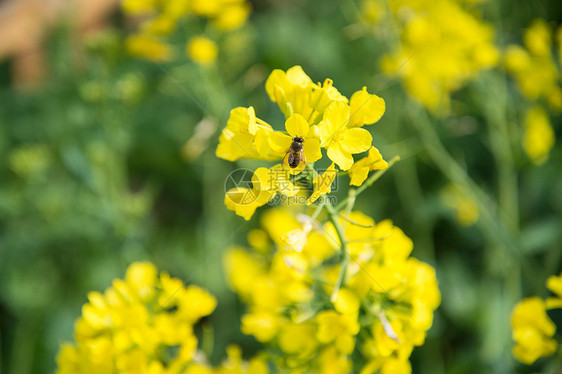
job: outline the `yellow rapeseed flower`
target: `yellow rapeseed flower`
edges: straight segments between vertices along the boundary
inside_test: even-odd
[[[546,112],[540,106],[535,106],[527,111],[524,122],[524,131],[522,143],[524,150],[534,164],[540,165],[544,163],[548,160],[550,151],[554,145],[555,141],[555,135]]]
[[[244,251],[238,247],[230,249],[225,259],[228,279],[233,288],[247,304],[247,312],[243,318],[242,331],[271,346],[274,352],[281,352],[272,359],[279,371],[290,371],[346,373],[363,369],[363,373],[373,373],[379,370],[392,374],[393,370],[406,373],[410,367],[408,359],[413,348],[422,344],[433,320],[433,312],[441,301],[434,269],[430,266],[410,257],[413,244],[403,233],[388,220],[377,224],[370,218],[359,212],[352,212],[348,217],[340,219],[351,260],[345,278],[345,283],[339,289],[333,302],[329,302],[341,266],[327,265],[339,255],[340,244],[332,224],[322,225],[297,216],[288,209],[271,209],[262,216],[262,226],[276,248],[267,252],[256,250]],[[367,362],[364,368],[354,366],[350,355],[359,351]],[[311,300],[321,301],[311,307]],[[287,240],[296,235],[300,240]]]
[[[126,50],[132,55],[159,62],[169,61],[173,56],[172,47],[162,42],[154,36],[143,34],[139,34],[137,35],[133,35],[127,38],[126,43]]]
[[[562,274],[558,276],[550,276],[547,280],[547,288],[551,290],[557,296],[553,297],[549,297],[546,301],[546,308],[551,309],[562,308]]]
[[[125,276],[125,280],[116,279],[104,293],[92,292],[88,295],[88,303],[82,307],[82,316],[76,321],[75,334],[75,344],[63,344],[57,358],[57,373],[94,373],[117,372],[121,373],[138,372],[163,372],[164,362],[170,368],[180,368],[191,362],[197,348],[197,339],[193,333],[193,326],[200,318],[212,313],[216,306],[216,300],[203,289],[191,285],[185,288],[181,282],[163,273],[158,277],[156,268],[149,262],[138,262],[130,265]],[[177,347],[176,354],[170,356],[166,348]],[[168,286],[173,284],[173,290]]]
[[[208,38],[204,36],[198,36],[191,38],[186,47],[187,56],[192,59],[196,63],[202,66],[206,66],[210,65],[214,63],[217,57],[218,53],[218,48],[215,42]]]
[[[388,168],[388,164],[382,157],[382,156],[376,147],[371,147],[367,156],[355,162],[349,170],[350,180],[350,185],[361,186],[368,176],[369,171],[379,170]]]
[[[513,331],[513,338],[517,343],[513,350],[513,355],[520,361],[526,364],[531,364],[539,358],[551,355],[556,352],[557,346],[556,340],[552,339],[556,328],[554,324],[546,314],[545,305],[544,301],[537,297],[533,297],[522,300],[515,307],[511,319],[511,323]]]
[[[387,22],[388,18],[399,26],[400,33],[400,42],[395,45],[391,53],[383,57],[380,65],[387,75],[397,75],[402,78],[406,91],[416,100],[429,109],[437,113],[447,113],[450,105],[450,95],[461,88],[481,71],[495,66],[499,59],[499,53],[493,43],[493,29],[472,12],[464,9],[461,3],[449,0],[427,1],[405,0],[389,0],[388,4],[391,12],[381,19],[379,23]],[[403,17],[405,8],[409,10],[408,17]]]
[[[372,137],[368,131],[362,128],[348,127],[350,119],[350,107],[346,104],[342,102],[334,102],[324,113],[322,121],[318,127],[322,147],[326,148],[328,157],[340,167],[344,171],[350,169],[354,162],[352,154],[360,153],[366,151],[371,147]]]
[[[504,62],[506,70],[513,75],[519,88],[525,97],[531,100],[535,100],[544,99],[550,108],[557,111],[562,110],[562,89],[559,78],[561,73],[552,54],[553,42],[552,32],[549,25],[545,21],[537,18],[525,31],[523,38],[524,47],[516,45],[510,45],[506,48]]]
[[[333,162],[328,171],[313,180],[314,170],[304,176],[308,181],[308,185],[314,185],[314,190],[306,201],[309,205],[321,196],[330,192],[330,185],[337,173],[336,164],[343,170],[349,170],[355,162],[352,155],[370,150],[369,155],[351,172],[353,183],[363,182],[369,170],[385,168],[387,164],[377,150],[372,147],[372,135],[361,126],[372,124],[380,120],[385,110],[385,103],[383,99],[368,92],[366,86],[353,94],[350,101],[335,88],[331,80],[326,79],[323,84],[315,84],[299,65],[285,71],[275,69],[266,80],[266,90],[271,100],[278,104],[285,117],[284,132],[274,130],[272,126],[256,116],[254,109],[241,107],[232,110],[228,121],[219,138],[219,144],[216,150],[217,157],[232,161],[240,159],[283,160],[282,164],[269,169],[273,175],[270,182],[271,186],[281,186],[290,182],[291,176],[301,173],[308,164],[312,164],[322,158],[322,147],[327,150],[327,155]],[[283,188],[269,188],[270,194],[263,195],[263,199],[257,199],[259,190],[244,188],[238,188],[228,192],[225,201],[230,209],[249,220],[256,208],[265,204],[278,192],[283,193]],[[240,208],[240,201],[248,197],[247,193],[254,193],[256,198],[252,199],[252,203]],[[295,166],[287,164],[291,153],[301,161]],[[289,183],[289,192],[284,195],[293,196],[297,193]]]

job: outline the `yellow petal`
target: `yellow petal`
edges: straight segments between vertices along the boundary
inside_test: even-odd
[[[321,139],[323,144],[327,142],[333,138],[333,135],[340,130],[345,129],[350,115],[350,110],[349,106],[345,103],[341,101],[334,101],[328,108],[324,114],[322,123],[319,124],[319,128]]]
[[[350,169],[353,164],[353,158],[351,155],[351,153],[343,149],[339,143],[333,143],[328,149],[327,154],[330,159],[338,165],[341,170],[345,171]]]
[[[242,216],[245,220],[249,220],[254,213],[258,205],[252,203],[256,200],[256,197],[254,191],[249,189],[240,187],[236,187],[228,191],[225,196],[225,204],[229,210],[235,211],[236,214]]]
[[[227,128],[235,132],[244,131],[248,132],[253,135],[254,135],[257,129],[256,119],[255,112],[254,108],[250,106],[249,108],[242,107],[238,107],[231,110],[229,118],[227,122]]]
[[[558,276],[550,276],[547,280],[546,286],[549,289],[560,297],[562,298],[562,275]]]
[[[376,122],[381,118],[385,111],[385,104],[384,100],[376,95],[368,93],[366,87],[363,87],[363,89],[354,93],[351,98],[350,103],[351,112],[349,126],[362,126],[365,124],[372,124]]]
[[[305,157],[307,163],[317,162],[316,161],[322,158],[321,148],[320,145],[320,140],[316,138],[307,138],[304,145],[303,154]]]
[[[289,149],[290,145],[292,141],[291,137],[285,134],[277,131],[269,135],[269,144],[271,148],[275,153],[279,153],[283,156]]]
[[[366,179],[367,179],[369,171],[369,167],[362,166],[354,167],[357,165],[355,165],[349,170],[350,180],[350,185],[359,186],[361,186]]]
[[[377,148],[373,147],[372,146],[369,150],[368,157],[368,165],[370,170],[377,170],[386,169],[388,168],[388,164],[383,158],[380,152]]]
[[[301,66],[297,65],[287,70],[286,75],[287,78],[291,84],[303,86],[303,87],[312,84],[312,80],[310,78],[304,71]]]
[[[351,128],[353,129],[348,129],[343,132],[340,142],[343,149],[352,154],[359,153],[366,151],[371,147],[372,140],[372,136],[367,130],[360,128]]]
[[[286,121],[285,126],[287,131],[292,138],[298,136],[304,138],[308,133],[309,129],[309,125],[303,117],[299,113],[292,114]]]

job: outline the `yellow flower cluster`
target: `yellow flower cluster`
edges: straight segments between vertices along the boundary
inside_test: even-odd
[[[143,21],[138,32],[127,39],[126,46],[129,52],[133,55],[156,61],[167,61],[173,58],[174,54],[173,47],[165,42],[165,37],[173,32],[178,24],[191,16],[207,19],[214,28],[221,32],[237,29],[245,23],[249,15],[251,8],[248,0],[124,0],[122,4],[125,12],[130,15],[142,17]],[[186,54],[197,64],[204,66],[214,63],[218,53],[218,48],[214,41],[202,35],[192,37],[186,47]]]
[[[187,373],[191,374],[240,373],[265,374],[268,370],[263,360],[257,358],[248,363],[242,362],[236,348],[230,348],[229,357],[221,367],[213,369],[205,363],[204,355],[197,350],[198,340],[193,331],[193,326],[203,317],[212,313],[216,306],[216,299],[204,290],[195,286],[185,287],[180,280],[163,273],[158,276],[156,267],[149,262],[137,262],[129,266],[124,280],[115,279],[112,285],[104,293],[90,292],[88,296],[89,302],[82,307],[82,315],[75,323],[75,344],[67,343],[63,344],[57,358],[58,374],[67,374],[87,373],[96,374],[113,373],[132,374],[145,373],[158,374]]]
[[[553,56],[553,36],[550,26],[543,20],[537,19],[526,29],[523,38],[524,47],[517,45],[512,45],[508,46],[505,52],[505,59],[504,63],[507,71],[513,75],[519,88],[525,97],[532,100],[544,99],[549,106],[555,110],[562,110],[562,89],[560,85],[561,74]],[[562,36],[562,26],[558,31]]]
[[[254,108],[239,107],[232,110],[226,128],[222,131],[216,151],[217,157],[230,161],[235,161],[239,159],[283,160],[281,164],[268,168],[257,169],[252,180],[252,189],[238,187],[227,192],[225,199],[226,206],[246,219],[250,219],[257,207],[265,205],[276,193],[293,196],[299,191],[290,181],[291,176],[302,172],[306,163],[314,163],[322,158],[322,148],[326,150],[327,157],[332,161],[332,165],[320,176],[311,181],[314,186],[313,196],[308,199],[309,204],[330,191],[329,187],[337,173],[336,165],[343,171],[349,170],[352,185],[360,186],[371,170],[383,169],[389,167],[376,148],[372,147],[372,135],[362,126],[376,123],[385,112],[385,103],[383,99],[373,94],[368,93],[366,87],[354,93],[349,100],[334,87],[331,80],[327,79],[322,83],[315,84],[299,65],[285,71],[275,69],[266,81],[266,90],[271,100],[278,104],[285,117],[285,132],[275,131],[271,125],[257,117]],[[303,139],[302,160],[295,168],[289,167],[287,154],[295,137]],[[353,155],[368,151],[368,156],[354,164]]]
[[[238,247],[230,249],[224,260],[229,283],[248,307],[247,314],[242,317],[242,331],[275,348],[272,360],[279,369],[302,373],[347,373],[351,371],[365,373],[410,373],[409,357],[414,346],[423,344],[426,332],[432,326],[433,312],[440,303],[440,295],[433,267],[408,256],[413,248],[412,241],[388,220],[375,224],[373,220],[358,211],[339,221],[344,230],[347,251],[351,259],[341,286],[336,286],[342,265],[333,265],[342,253],[340,240],[332,223],[322,225],[303,215],[297,215],[286,209],[272,209],[262,215],[262,229],[255,229],[248,237],[251,250]],[[355,352],[362,355],[366,360],[362,367],[354,367],[350,356]]]
[[[544,20],[536,19],[525,31],[523,38],[524,47],[516,45],[511,45],[506,49],[504,63],[507,71],[513,75],[519,88],[525,97],[536,104],[526,111],[524,120],[523,149],[533,163],[539,165],[548,160],[549,154],[555,142],[555,136],[548,115],[542,105],[536,102],[544,100],[550,109],[557,111],[562,110],[562,89],[561,84],[562,74],[553,56],[553,34],[549,25]],[[560,51],[562,51],[562,26],[557,31]],[[562,53],[557,58],[562,62]]]
[[[363,4],[363,15],[366,20],[377,25],[384,25],[384,33],[388,32],[388,22],[395,23],[400,34],[400,41],[391,47],[392,51],[381,60],[381,67],[385,73],[392,76],[396,74],[403,79],[403,83],[408,93],[427,108],[435,112],[447,112],[450,104],[450,95],[476,76],[481,70],[493,67],[499,61],[499,53],[493,44],[493,30],[475,14],[463,8],[463,3],[452,0],[365,0]]]
[[[516,305],[511,318],[512,332],[512,336],[516,343],[513,349],[513,355],[521,362],[527,364],[531,364],[540,358],[552,355],[556,352],[558,345],[553,337],[556,330],[556,326],[548,316],[546,311],[550,309],[562,308],[562,273],[558,276],[550,276],[547,281],[547,286],[556,296],[547,298],[545,301],[538,297],[530,297],[523,300]]]

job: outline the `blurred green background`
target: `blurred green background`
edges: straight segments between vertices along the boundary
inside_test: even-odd
[[[232,107],[254,105],[257,115],[280,129],[283,115],[268,99],[263,85],[270,71],[300,65],[315,82],[330,78],[346,97],[364,86],[385,99],[388,110],[379,123],[370,127],[376,145],[387,160],[398,154],[403,159],[357,200],[356,206],[379,221],[388,217],[415,241],[414,256],[435,266],[443,299],[425,345],[414,350],[412,361],[415,373],[521,373],[549,369],[542,360],[530,368],[513,361],[508,317],[515,301],[530,295],[546,296],[545,278],[562,270],[562,177],[561,116],[553,112],[550,118],[558,141],[545,164],[534,166],[519,148],[513,147],[513,171],[516,179],[519,216],[516,229],[503,232],[485,222],[467,227],[458,224],[451,209],[442,203],[441,191],[451,180],[436,163],[415,126],[425,115],[409,100],[396,76],[383,76],[378,62],[389,46],[364,33],[356,34],[359,1],[255,1],[249,21],[244,27],[221,37],[217,65],[205,69],[189,61],[185,55],[170,63],[154,63],[129,56],[124,49],[124,39],[131,27],[117,6],[96,30],[81,34],[67,21],[52,24],[42,44],[42,79],[17,77],[19,57],[7,56],[0,66],[0,373],[15,374],[53,372],[59,343],[72,339],[73,324],[90,290],[103,290],[135,260],[149,260],[175,276],[209,289],[219,300],[218,310],[209,319],[216,340],[212,360],[219,361],[227,343],[239,343],[249,355],[259,346],[239,331],[239,318],[244,308],[225,284],[220,255],[229,244],[244,244],[247,231],[259,225],[260,210],[248,224],[224,206],[224,181],[229,172],[240,167],[257,168],[259,161],[229,162],[215,158],[214,150]],[[482,86],[493,95],[493,82],[506,79],[500,68],[480,75],[454,96],[454,114],[428,118],[449,154],[463,166],[474,182],[494,200],[498,199],[499,180],[482,103]],[[485,20],[497,29],[495,42],[499,49],[510,43],[521,44],[522,30],[538,17],[558,27],[562,22],[562,3],[553,1],[490,1],[478,6]],[[512,81],[508,81],[508,112],[514,122],[523,100]],[[186,24],[170,37],[181,47],[200,25]],[[345,192],[346,177],[341,179],[338,196]],[[551,316],[562,327],[562,315],[554,312]],[[217,132],[205,137],[209,127]]]

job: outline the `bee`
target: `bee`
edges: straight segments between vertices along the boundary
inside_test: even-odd
[[[307,163],[303,153],[303,148],[304,138],[297,136],[292,138],[292,142],[286,154],[286,157],[288,154],[288,164],[291,168],[295,168],[302,162]]]

